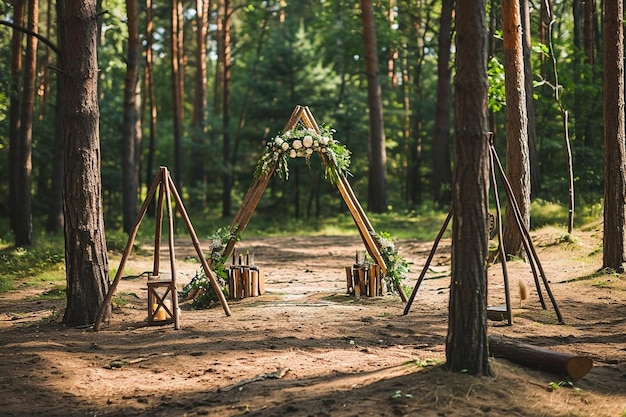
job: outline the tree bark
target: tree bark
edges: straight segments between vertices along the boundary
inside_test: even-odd
[[[145,163],[145,184],[148,189],[151,185],[156,174],[155,170],[153,169],[156,140],[157,114],[156,99],[153,69],[154,65],[153,60],[153,32],[154,28],[152,7],[153,7],[152,0],[146,0],[146,52],[145,87],[148,97],[148,105],[149,109],[148,113],[150,118],[149,123],[149,136],[148,151]],[[152,216],[156,213],[154,209],[155,204],[153,200],[147,212],[148,216]]]
[[[54,72],[56,75],[56,93],[54,110],[55,114],[55,124],[53,160],[51,169],[50,190],[50,194],[47,209],[46,231],[49,233],[56,233],[63,228],[64,224],[63,211],[63,194],[64,154],[63,145],[64,147],[63,127],[64,109],[63,98],[64,90],[62,84],[64,78],[57,73],[59,72]],[[60,68],[62,64],[61,51],[57,51],[56,60],[56,65]],[[57,29],[57,44],[61,45],[61,34]],[[48,14],[52,15],[51,2],[49,2],[49,7]]]
[[[613,269],[619,272],[623,272],[626,265],[626,149],[624,77],[623,4],[621,0],[606,0],[605,5],[603,25],[604,39],[604,144],[605,148],[604,163],[604,223],[603,246],[603,267]]]
[[[97,40],[98,26],[96,0],[68,0],[57,3],[62,55],[60,74],[63,78],[65,115],[63,124],[65,158],[64,181],[65,254],[67,289],[67,305],[63,319],[64,325],[75,326],[92,324],[109,288],[108,265],[102,206],[99,130],[99,112],[97,92],[98,75],[97,52]],[[105,319],[110,315],[110,306],[106,306]]]
[[[530,179],[528,133],[528,122],[526,108],[524,73],[520,9],[519,0],[503,0],[502,7],[506,105],[506,175],[511,185],[512,191],[522,217],[523,224],[528,228],[530,227]],[[509,208],[505,212],[505,223],[503,244],[506,254],[514,256],[523,256],[522,233],[518,227],[514,210],[509,207],[514,201],[508,201]]]
[[[595,0],[586,0],[584,3],[583,35],[583,45],[585,53],[586,58],[589,64],[593,65],[595,62],[594,35],[594,26],[595,4]]]
[[[180,53],[179,49],[180,43],[179,37],[183,36],[183,28],[179,26],[179,8],[180,0],[172,0],[171,5],[171,74],[172,90],[173,112],[173,133],[174,155],[174,162],[173,179],[178,189],[182,191],[183,164],[182,159],[183,101],[182,95],[181,82],[181,70]]]
[[[366,73],[368,88],[368,98],[370,141],[369,179],[368,190],[368,206],[371,211],[377,213],[387,212],[387,205],[386,154],[381,87],[378,76],[377,42],[375,28],[373,6],[371,0],[360,0],[365,54]]]
[[[432,177],[433,197],[436,203],[441,207],[451,203],[451,193],[452,171],[450,161],[450,108],[451,86],[451,65],[450,61],[452,34],[452,17],[455,0],[443,0],[440,22],[440,28],[438,36],[437,79],[437,100],[435,110],[434,131],[432,148],[433,158],[433,173]]]
[[[546,0],[541,2],[540,7],[540,17],[539,21],[540,27],[540,44],[547,45],[549,41],[549,37],[552,5],[552,0]],[[554,75],[551,70],[552,66],[549,57],[546,56],[546,53],[542,52],[541,55],[541,79],[543,79],[551,81]]]
[[[528,0],[520,0],[521,21],[522,29],[522,43],[524,63],[524,77],[528,133],[529,162],[530,174],[530,192],[531,198],[540,191],[540,175],[537,145],[536,122],[535,110],[533,96],[533,75],[531,61],[531,48],[532,40],[531,36],[530,13]]]
[[[133,227],[137,213],[137,205],[139,186],[139,168],[142,134],[141,129],[140,106],[140,85],[139,81],[141,49],[139,34],[138,0],[126,0],[128,23],[127,67],[125,79],[123,110],[122,145],[123,227],[124,232],[130,233]]]
[[[205,186],[207,180],[205,171],[206,159],[204,150],[207,132],[206,123],[207,95],[207,73],[206,50],[210,0],[196,0],[196,49],[195,54],[196,66],[194,78],[194,101],[192,119],[192,133],[191,138],[193,145],[193,151],[191,157],[191,168],[190,185],[194,187],[201,186]],[[205,197],[201,197],[203,207],[205,202]]]
[[[18,149],[18,172],[17,209],[14,233],[16,246],[27,246],[32,244],[32,197],[31,193],[32,181],[32,147],[33,125],[36,91],[37,49],[38,39],[34,36],[28,36],[26,46],[24,61],[24,74],[20,116],[20,131]],[[38,32],[38,0],[29,0],[28,5],[28,30],[34,33]]]
[[[452,271],[450,291],[448,332],[446,342],[446,356],[448,369],[455,372],[465,372],[475,375],[490,375],[487,334],[487,263],[488,249],[487,228],[489,173],[488,167],[487,116],[487,46],[486,7],[485,0],[467,0],[456,3],[456,36],[457,66],[455,87],[456,111],[453,198],[452,258]]]
[[[230,77],[231,55],[231,41],[230,37],[231,15],[232,12],[230,4],[230,0],[223,0],[224,4],[223,9],[223,25],[222,29],[223,39],[222,43],[223,49],[223,75],[222,79],[223,85],[222,91],[223,95],[222,116],[223,142],[223,161],[227,163],[222,178],[223,187],[222,200],[222,217],[227,218],[231,216],[232,206],[232,189],[234,161],[231,156],[230,116]]]
[[[40,80],[38,89],[40,97],[39,110],[39,120],[44,120],[48,106],[48,100],[51,87],[50,78],[50,70],[51,52],[50,48],[46,48],[43,59],[41,61],[39,68]],[[45,32],[44,37],[47,39],[51,39],[52,11],[52,0],[46,0],[45,19]]]
[[[9,173],[8,177],[10,224],[12,231],[16,230],[19,210],[18,205],[19,175],[20,144],[21,118],[22,71],[23,63],[22,57],[23,47],[22,41],[23,37],[23,32],[13,27],[11,43],[11,83],[9,125],[9,156],[8,161]],[[19,26],[23,26],[26,0],[16,0],[13,7],[14,19],[14,23]]]
[[[47,233],[56,233],[64,226],[63,209],[63,190],[64,158],[64,134],[63,126],[64,112],[63,95],[65,90],[62,85],[63,77],[57,75],[55,117],[55,145],[53,154],[50,195],[48,206],[46,229]],[[60,54],[56,57],[60,67],[61,58]]]

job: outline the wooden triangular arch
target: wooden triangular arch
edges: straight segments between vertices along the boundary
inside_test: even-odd
[[[227,316],[231,315],[230,308],[213,272],[200,247],[200,243],[167,168],[162,166],[154,180],[140,209],[133,228],[130,234],[115,277],[104,300],[101,304],[93,326],[94,330],[98,331],[102,321],[104,313],[111,302],[112,296],[122,276],[126,262],[130,254],[140,225],[158,189],[159,191],[155,232],[154,261],[152,276],[159,277],[160,250],[164,203],[167,211],[169,239],[169,250],[171,273],[172,277],[167,289],[171,294],[172,301],[171,310],[166,312],[173,318],[175,329],[180,329],[178,309],[178,297],[176,293],[176,269],[174,251],[174,237],[172,207],[172,195],[175,201],[177,209],[184,221],[203,269],[218,297]],[[168,307],[162,306],[166,311]]]
[[[375,231],[353,191],[344,173],[339,173],[336,185],[353,218],[368,253],[381,268],[383,274],[387,273],[387,266],[381,252],[381,246],[375,235]],[[231,237],[222,254],[222,258],[229,257],[232,252],[239,237],[247,226],[276,168],[276,164],[272,164],[267,170],[256,177],[247,192],[238,211],[233,219],[230,227]],[[283,130],[283,133],[293,129],[300,124],[320,134],[320,129],[308,107],[297,105]],[[406,296],[398,284],[396,288],[403,301],[407,302]]]

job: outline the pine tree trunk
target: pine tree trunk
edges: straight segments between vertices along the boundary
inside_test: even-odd
[[[626,261],[626,169],[624,71],[623,10],[623,4],[621,0],[607,0],[605,4],[603,27],[604,37],[604,140],[605,148],[604,199],[603,267],[613,269],[619,272],[624,272]]]
[[[55,146],[54,146],[51,177],[50,196],[48,203],[48,207],[46,229],[47,233],[56,233],[64,226],[63,209],[63,184],[64,162],[64,148],[63,126],[64,112],[63,95],[65,90],[62,86],[63,77],[57,76],[55,116]],[[61,62],[60,55],[57,62]]]
[[[123,228],[124,232],[128,233],[132,231],[137,213],[137,206],[139,186],[139,166],[142,134],[141,130],[140,107],[140,85],[139,80],[141,51],[140,47],[139,32],[138,0],[126,0],[128,23],[128,29],[129,35],[127,49],[127,67],[125,79],[123,110],[122,143]]]
[[[451,203],[451,192],[452,172],[450,160],[450,108],[451,86],[451,63],[452,17],[454,0],[443,0],[438,39],[437,78],[437,101],[435,109],[434,131],[432,149],[433,173],[432,177],[433,197],[440,207]]]
[[[506,105],[506,174],[511,186],[513,194],[522,217],[522,221],[528,229],[530,225],[530,178],[528,136],[528,122],[526,110],[526,104],[520,9],[519,0],[503,0],[502,5],[503,33]],[[505,213],[503,246],[507,254],[515,256],[523,256],[522,234],[516,222],[515,212],[510,206],[515,202],[509,201]]]
[[[191,156],[191,168],[190,185],[193,187],[204,186],[207,180],[205,167],[206,163],[205,147],[207,130],[206,125],[207,91],[207,74],[206,51],[209,11],[209,0],[196,0],[196,49],[195,53],[196,65],[194,77],[194,101],[192,117],[192,133],[191,138],[193,145],[193,150]],[[199,196],[201,205],[204,206],[205,201],[204,192]]]
[[[23,64],[22,57],[23,47],[22,45],[23,33],[19,30],[13,28],[11,44],[11,85],[10,102],[9,125],[9,152],[8,163],[9,171],[8,176],[9,182],[8,186],[9,192],[10,225],[12,230],[16,230],[19,211],[18,205],[19,177],[20,170],[19,167],[21,118],[22,70]],[[25,0],[16,0],[13,7],[14,19],[15,24],[21,26],[24,24]]]
[[[153,68],[153,33],[154,27],[152,10],[153,6],[152,0],[146,0],[146,53],[145,88],[148,98],[148,105],[149,109],[148,113],[150,118],[149,123],[149,131],[148,150],[145,162],[145,184],[148,189],[153,181],[156,173],[153,167],[156,142],[157,112]],[[150,217],[155,214],[155,204],[154,199],[147,213]]]
[[[108,266],[102,205],[99,130],[99,112],[97,92],[98,75],[97,48],[98,18],[95,0],[68,0],[57,4],[62,55],[61,74],[63,78],[65,115],[63,124],[65,158],[64,187],[65,247],[67,290],[67,305],[63,319],[64,325],[75,326],[92,324],[105,297],[109,286]],[[105,312],[105,320],[110,314],[110,305]]]
[[[537,145],[536,122],[535,110],[533,96],[533,75],[531,61],[531,36],[530,13],[528,0],[520,0],[520,6],[522,25],[522,42],[524,61],[524,77],[528,126],[528,136],[529,158],[530,176],[531,198],[540,191],[540,177],[538,155]]]
[[[53,158],[51,170],[50,189],[50,195],[48,201],[46,227],[47,233],[56,233],[62,229],[64,224],[63,211],[63,184],[64,162],[64,152],[63,148],[64,144],[63,129],[64,109],[63,98],[64,90],[62,86],[63,78],[61,75],[55,72],[56,80],[56,90],[54,112],[55,127],[54,140],[55,144],[53,154]],[[61,67],[62,58],[61,57],[62,51],[59,51],[56,57],[57,67]],[[57,44],[62,45],[61,34],[57,29]],[[52,10],[49,2],[48,14],[52,15]]]
[[[173,132],[174,154],[174,168],[172,176],[177,187],[182,193],[182,183],[183,171],[182,152],[183,116],[181,78],[181,67],[180,56],[181,52],[179,51],[180,43],[179,37],[183,37],[183,28],[179,26],[179,10],[180,0],[172,0],[171,5],[171,68],[172,97],[173,107]]]
[[[366,70],[368,89],[369,126],[370,134],[370,151],[368,197],[368,208],[375,213],[382,213],[387,211],[387,197],[386,160],[385,137],[383,119],[382,96],[378,73],[377,44],[374,20],[373,6],[371,0],[361,0],[361,9],[365,54]]]
[[[24,75],[20,117],[20,134],[19,139],[17,208],[15,230],[15,246],[27,246],[32,244],[32,197],[31,193],[32,179],[32,147],[33,125],[36,89],[37,49],[38,39],[32,35],[27,37],[24,64]],[[38,0],[29,0],[28,5],[28,29],[33,32],[38,32]]]
[[[487,234],[488,191],[489,183],[487,129],[487,37],[485,0],[467,0],[457,3],[456,14],[456,48],[457,52],[456,91],[456,137],[454,167],[452,247],[452,273],[450,291],[449,320],[446,344],[446,356],[448,369],[455,372],[465,372],[475,375],[490,375],[488,352],[486,304],[487,288],[487,259],[488,253]]]
[[[222,179],[223,186],[222,203],[222,217],[227,218],[231,216],[232,206],[232,193],[233,173],[235,160],[231,157],[230,115],[230,78],[231,56],[231,42],[230,35],[231,23],[230,19],[231,11],[230,0],[224,0],[223,44],[223,76],[222,80],[223,84],[222,129],[223,127],[223,159],[227,164]]]

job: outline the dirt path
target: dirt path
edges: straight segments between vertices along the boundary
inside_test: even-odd
[[[533,234],[541,260],[566,323],[559,325],[549,302],[546,310],[541,309],[528,264],[508,262],[515,312],[513,327],[490,321],[489,332],[566,353],[589,356],[595,361],[592,371],[574,385],[551,388],[567,378],[517,366],[501,359],[492,359],[495,378],[479,378],[445,372],[445,347],[449,270],[449,242],[443,242],[408,316],[402,316],[404,305],[397,296],[355,299],[345,295],[345,266],[349,266],[362,245],[358,237],[311,237],[244,239],[237,247],[254,252],[256,263],[264,267],[267,293],[263,296],[229,303],[233,315],[227,318],[219,305],[200,312],[182,304],[181,331],[169,326],[146,326],[146,278],[122,279],[117,291],[129,300],[100,330],[64,328],[55,318],[65,303],[57,301],[32,301],[33,290],[20,290],[0,295],[0,415],[86,416],[90,415],[211,416],[378,416],[399,415],[432,416],[518,415],[525,416],[626,416],[626,281],[623,276],[607,275],[582,280],[600,267],[598,231],[588,230],[577,234],[578,244],[559,244],[559,230],[546,229]],[[402,241],[398,243],[403,256],[414,263],[408,285],[413,286],[433,242]],[[177,242],[179,281],[187,282],[199,268],[199,264],[185,259],[195,255],[189,241]],[[499,266],[489,269],[489,304],[502,304],[504,287]],[[138,274],[152,268],[152,259],[133,256],[124,275]],[[530,292],[527,301],[519,301],[518,280],[525,282]],[[117,267],[119,257],[109,263]]]

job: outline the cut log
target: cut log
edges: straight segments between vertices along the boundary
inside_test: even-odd
[[[577,381],[586,375],[591,369],[593,365],[592,358],[557,352],[499,336],[489,336],[489,345],[490,353],[493,357],[506,359],[518,364],[551,373],[566,375],[573,381]]]
[[[264,295],[265,293],[265,288],[264,275],[263,271],[260,267],[256,270],[258,270],[258,279],[259,291],[259,295]]]
[[[251,287],[251,297],[255,297],[259,296],[259,277],[258,270],[251,269],[250,271]]]

